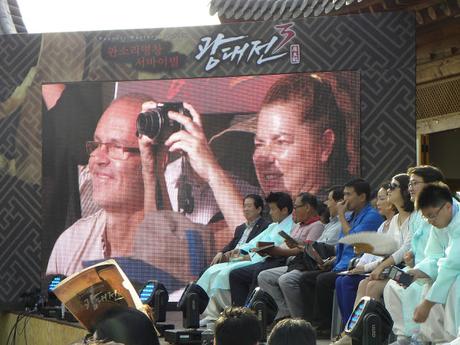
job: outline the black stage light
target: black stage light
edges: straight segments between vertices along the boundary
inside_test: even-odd
[[[163,284],[156,280],[148,280],[145,284],[139,293],[140,298],[143,304],[147,304],[153,309],[154,317],[156,322],[164,322],[166,319],[166,314],[167,304],[169,299],[169,295],[166,288]]]
[[[209,297],[205,291],[198,285],[194,283],[189,283],[186,287],[177,305],[178,309],[182,311],[183,315],[183,329],[166,330],[164,334],[165,336],[165,340],[171,344],[201,344],[202,339],[201,336],[203,330],[199,329],[199,315],[204,312],[209,301]]]
[[[38,310],[42,315],[46,317],[50,317],[60,319],[64,318],[65,310],[62,306],[60,301],[54,293],[54,289],[66,278],[64,275],[48,275],[45,279],[46,294],[43,297],[44,300],[43,303],[39,303]]]
[[[345,326],[345,332],[352,338],[353,345],[380,345],[386,342],[393,326],[393,321],[389,313],[381,303],[372,298],[366,296],[362,298],[359,303],[353,311]]]
[[[194,283],[189,283],[186,287],[177,305],[179,309],[183,312],[183,328],[199,328],[199,315],[204,312],[206,308],[209,301],[209,297],[205,291],[198,285]]]
[[[166,316],[167,306],[169,299],[169,295],[166,288],[163,284],[156,280],[148,280],[140,290],[139,294],[141,302],[148,305],[152,308],[153,314],[155,321],[155,325],[161,336],[163,336],[165,331],[166,330],[175,328],[174,324],[170,324],[164,323],[166,320]]]
[[[265,341],[267,338],[267,326],[271,324],[274,320],[278,311],[278,307],[273,297],[259,287],[256,287],[253,291],[248,297],[244,306],[251,309],[255,312],[258,319],[261,332],[261,341]]]
[[[56,306],[60,306],[61,302],[59,300],[53,292],[57,285],[61,282],[67,277],[63,275],[50,275],[46,277],[47,299],[45,303],[46,305],[51,307]]]

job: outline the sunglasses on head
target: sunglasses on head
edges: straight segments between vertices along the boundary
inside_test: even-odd
[[[388,185],[388,189],[390,190],[394,190],[401,187],[400,186],[400,185],[395,183],[391,183],[389,184]]]

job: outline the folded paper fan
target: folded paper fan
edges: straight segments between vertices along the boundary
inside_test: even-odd
[[[340,243],[351,245],[365,245],[360,247],[367,247],[370,249],[365,251],[375,255],[385,256],[394,253],[398,249],[398,245],[394,238],[393,238],[387,234],[374,232],[359,232],[359,233],[347,235],[339,240]]]

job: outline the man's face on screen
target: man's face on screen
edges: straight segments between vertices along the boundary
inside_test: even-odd
[[[143,206],[143,182],[141,170],[141,163],[139,153],[127,152],[122,159],[113,157],[109,154],[107,145],[100,145],[90,156],[89,165],[92,178],[93,190],[93,198],[96,203],[106,210],[122,210],[138,209]],[[98,123],[94,136],[94,141],[102,143],[108,143],[120,146],[134,148],[138,148],[138,141],[136,135],[136,123],[137,115],[141,108],[141,103],[135,100],[127,99],[113,102],[102,116]]]
[[[319,146],[314,137],[312,129],[303,121],[300,107],[297,103],[287,102],[279,102],[262,107],[258,118],[253,159],[259,183],[266,196],[270,191],[283,191],[295,195],[301,192],[317,192],[315,188],[323,168],[320,159],[321,152]]]

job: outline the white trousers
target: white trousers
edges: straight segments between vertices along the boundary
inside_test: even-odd
[[[207,307],[203,313],[204,318],[201,321],[202,324],[210,323],[216,321],[220,314],[227,306],[231,306],[231,294],[229,290],[218,289],[212,296],[209,301]]]
[[[459,279],[451,288],[445,305],[437,304],[433,306],[426,321],[420,324],[416,324],[412,320],[415,308],[422,302],[431,285],[429,284],[420,285],[416,281],[406,289],[404,289],[391,279],[384,289],[384,296],[385,306],[389,312],[394,322],[393,331],[397,336],[405,336],[410,337],[415,329],[419,328],[421,333],[426,341],[430,341],[436,343],[444,343],[452,341],[460,334],[459,325],[460,327],[460,300],[457,294],[457,286]]]

